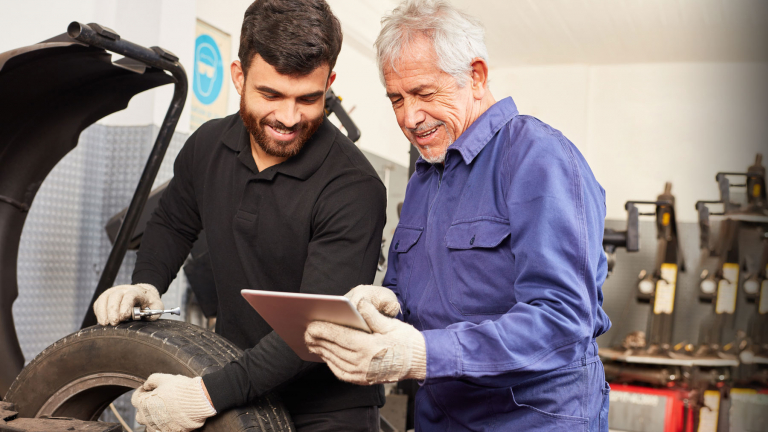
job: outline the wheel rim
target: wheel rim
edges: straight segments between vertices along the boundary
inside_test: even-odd
[[[144,378],[122,373],[107,372],[89,375],[73,381],[60,389],[46,401],[34,417],[69,417],[84,420],[97,420],[106,407],[118,397],[123,394],[138,387],[145,382]]]

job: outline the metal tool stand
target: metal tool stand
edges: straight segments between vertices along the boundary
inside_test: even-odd
[[[758,154],[754,164],[744,173],[721,172],[716,175],[720,196],[720,201],[700,201],[695,204],[699,214],[700,242],[703,258],[717,257],[715,266],[704,270],[699,288],[699,297],[701,301],[713,304],[713,320],[702,326],[700,344],[693,353],[696,375],[692,381],[692,386],[698,394],[701,409],[697,411],[697,424],[704,430],[727,430],[727,414],[730,410],[731,393],[743,390],[732,388],[742,384],[765,386],[766,375],[759,365],[762,356],[761,337],[754,329],[761,319],[759,311],[760,286],[765,278],[765,265],[761,264],[752,269],[752,275],[744,274],[754,262],[742,255],[741,232],[758,233],[765,245],[765,233],[768,226],[768,209],[765,192],[765,170],[762,164],[762,156]],[[752,330],[738,332],[735,341],[725,331],[732,327],[737,314],[739,287],[743,287],[747,301],[757,304],[757,312],[751,319]],[[710,215],[722,216],[720,228],[714,247],[710,247],[711,228]],[[731,188],[746,188],[747,205],[741,205],[731,200]],[[722,212],[711,212],[709,205],[722,205]],[[745,183],[731,184],[732,178],[743,178]],[[720,421],[715,421],[717,412],[720,416]]]
[[[674,207],[675,199],[671,192],[672,183],[667,183],[663,194],[657,198],[655,210],[657,234],[657,243],[656,262],[652,273],[645,273],[638,284],[637,297],[640,302],[647,302],[652,305],[648,321],[648,344],[647,355],[668,355],[671,349],[678,274],[679,270],[685,272],[685,263],[679,245]]]
[[[628,213],[627,228],[623,231],[619,231],[608,228],[604,228],[603,247],[607,260],[608,270],[609,276],[615,265],[615,253],[618,248],[625,248],[627,252],[635,252],[639,251],[639,211],[635,202],[626,202],[625,207]]]
[[[696,350],[695,354],[696,358],[718,357],[722,347],[723,331],[727,325],[732,323],[736,309],[740,270],[739,249],[737,241],[739,225],[737,221],[731,220],[723,220],[721,227],[721,232],[715,254],[719,258],[713,272],[706,270],[706,276],[700,285],[699,296],[701,301],[714,304],[714,319],[710,328],[702,328],[700,345]]]
[[[636,290],[637,301],[651,305],[644,339],[635,332],[627,338],[635,336],[637,340],[624,343],[622,347],[601,349],[601,355],[607,359],[630,363],[682,366],[674,360],[684,360],[672,351],[672,341],[674,314],[676,302],[676,288],[678,272],[685,271],[685,265],[678,239],[675,212],[675,199],[671,192],[672,184],[667,182],[664,192],[654,201],[630,201],[626,205],[629,215],[628,227],[637,226],[638,216],[654,216],[656,220],[657,236],[657,248],[654,268],[650,271],[643,270],[639,275]],[[679,375],[661,370],[652,369],[641,375],[652,378],[653,383],[662,385],[667,382],[666,376]],[[654,212],[641,213],[636,209],[640,206],[654,206]]]
[[[741,284],[746,301],[751,305],[749,320],[745,331],[741,332],[739,339],[733,344],[738,352],[741,365],[735,380],[736,385],[744,387],[753,387],[768,388],[768,282],[766,273],[768,269],[768,205],[765,194],[766,183],[762,157],[758,153],[755,163],[743,174],[728,173],[717,178],[722,191],[726,190],[723,184],[727,180],[727,176],[746,176],[747,205],[744,210],[729,203],[728,211],[724,211],[726,217],[732,214],[733,219],[727,220],[731,231],[727,234],[735,238],[739,228],[745,228],[759,237],[762,244],[759,260],[745,260],[745,273]],[[734,240],[732,249],[738,249],[738,242]],[[731,256],[736,254],[730,254],[727,262],[736,262]],[[735,186],[728,184],[729,188]]]
[[[141,216],[144,207],[179,119],[186,99],[188,87],[186,73],[175,55],[159,47],[146,48],[124,40],[112,33],[99,32],[84,24],[72,22],[66,31],[73,38],[89,45],[111,51],[139,61],[149,66],[170,72],[174,78],[174,91],[171,102],[145,166],[130,204],[84,318],[81,328],[96,324],[96,318],[93,309],[93,304],[102,293],[112,286],[121,265],[133,232]]]
[[[635,201],[626,203],[631,225],[638,216],[655,216],[657,246],[654,267],[639,274],[635,294],[635,301],[651,304],[645,333],[641,332],[629,333],[620,347],[600,348],[600,354],[604,361],[607,379],[637,397],[649,393],[674,399],[679,401],[679,411],[673,416],[680,421],[679,430],[690,430],[713,419],[717,422],[722,396],[727,390],[725,383],[731,379],[730,370],[699,365],[692,355],[693,345],[673,341],[673,327],[675,312],[677,308],[677,289],[678,273],[685,270],[685,262],[680,245],[675,210],[675,198],[672,194],[672,185],[667,182],[663,193],[654,201]],[[639,213],[638,206],[654,206],[654,212]],[[735,359],[727,360],[717,359],[730,365],[738,365]],[[634,387],[628,384],[651,385],[656,390],[651,390],[646,387]],[[712,409],[713,400],[717,400],[716,406]]]
[[[765,271],[764,267],[753,270],[754,277],[743,277],[742,272],[743,268],[739,248],[739,233],[741,229],[749,229],[760,233],[764,239],[768,222],[768,207],[766,203],[765,182],[765,169],[762,165],[762,155],[758,154],[755,162],[745,173],[721,172],[716,175],[721,199],[717,201],[700,201],[695,204],[699,214],[700,236],[700,246],[704,255],[718,258],[716,266],[703,272],[700,287],[700,300],[713,303],[714,313],[713,325],[708,329],[702,329],[702,340],[695,353],[696,358],[732,358],[739,348],[733,343],[724,343],[723,329],[733,321],[736,310],[739,287],[743,285],[747,299],[759,304],[757,287],[761,286]],[[720,232],[714,248],[710,247],[710,215],[723,216]],[[731,188],[747,188],[747,203],[744,207],[731,201]],[[730,184],[730,177],[743,177],[746,181],[741,184]],[[709,205],[722,204],[723,212],[710,212]]]
[[[754,305],[747,330],[741,348],[740,357],[741,363],[745,370],[741,377],[741,381],[748,385],[754,383],[768,388],[768,280],[766,273],[768,269],[768,231],[762,230],[763,248],[761,259],[757,271],[744,282],[744,291],[748,302]]]

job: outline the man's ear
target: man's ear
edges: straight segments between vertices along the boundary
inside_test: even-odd
[[[484,59],[478,57],[474,59],[471,64],[471,75],[470,80],[473,96],[477,100],[482,100],[488,90],[487,86],[488,82],[488,66]]]
[[[245,76],[240,60],[234,60],[231,65],[231,76],[235,87],[237,92],[241,96],[243,95],[243,91]]]
[[[336,72],[334,71],[332,71],[329,76],[327,82],[326,89],[326,93],[336,78]]]

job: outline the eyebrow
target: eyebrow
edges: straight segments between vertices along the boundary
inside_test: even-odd
[[[256,88],[258,91],[280,97],[284,97],[285,95],[278,91],[269,87],[265,86],[257,86]],[[313,98],[323,96],[326,92],[320,90],[318,91],[298,96],[298,98]]]
[[[418,86],[407,91],[407,93],[412,94],[417,94],[421,92],[425,89],[431,85],[429,84],[423,84]],[[401,96],[400,93],[393,93],[387,92],[385,96],[391,99],[391,98]]]

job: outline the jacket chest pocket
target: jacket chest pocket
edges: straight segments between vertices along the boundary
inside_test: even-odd
[[[448,229],[445,239],[451,266],[451,284],[449,298],[452,305],[463,315],[496,315],[506,313],[515,303],[514,288],[514,257],[509,246],[510,229],[509,221],[495,218],[487,219],[457,222]]]
[[[397,274],[397,289],[404,303],[407,304],[408,287],[415,258],[412,250],[419,240],[424,229],[420,227],[410,227],[400,225],[397,228],[392,240],[390,248],[392,258],[395,262]]]

